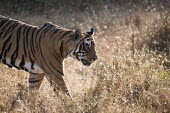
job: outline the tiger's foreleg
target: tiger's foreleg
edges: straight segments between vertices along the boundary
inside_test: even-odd
[[[43,73],[39,74],[34,74],[30,73],[29,78],[29,89],[30,91],[37,90],[39,89],[44,78],[44,74]]]
[[[67,95],[68,97],[72,98],[72,97],[69,92],[65,82],[62,76],[51,75],[47,75],[47,79],[49,83],[50,83],[53,88],[55,94],[58,95],[58,94],[61,90],[62,93]]]

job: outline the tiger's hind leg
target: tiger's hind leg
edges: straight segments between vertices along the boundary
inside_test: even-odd
[[[44,78],[44,74],[43,73],[39,74],[34,74],[30,73],[28,82],[29,84],[29,88],[28,95],[33,97],[33,99],[34,97],[36,101],[36,98],[39,94],[39,89],[41,85]]]
[[[30,73],[29,78],[29,82],[28,80],[29,84],[29,90],[28,97],[32,98],[28,100],[32,103],[35,103],[31,106],[33,106],[34,109],[35,107],[35,111],[39,111],[38,108],[38,98],[37,100],[39,93],[39,89],[41,85],[44,78],[44,74],[43,73],[39,74],[34,74]]]
[[[43,73],[39,74],[34,74],[30,73],[29,78],[29,89],[30,91],[34,90],[38,90],[39,89],[44,78],[44,74]]]

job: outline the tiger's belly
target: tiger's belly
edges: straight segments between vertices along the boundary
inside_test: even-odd
[[[7,66],[12,67],[19,69],[24,70],[31,73],[43,73],[42,69],[40,68],[41,67],[34,63],[33,65],[31,62],[24,62],[24,63],[21,68],[20,63],[22,62],[20,60],[16,60],[15,63],[15,65],[12,65],[11,63],[11,59],[10,59],[6,58],[8,59],[3,59],[2,62],[7,65]]]

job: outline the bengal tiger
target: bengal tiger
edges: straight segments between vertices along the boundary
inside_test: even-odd
[[[64,74],[63,73],[63,62],[65,58],[71,57],[80,61],[86,66],[90,66],[93,62],[97,60],[97,54],[96,56],[94,37],[93,39],[94,30],[92,27],[88,32],[83,32],[79,29],[73,30],[63,28],[57,25],[55,25],[49,22],[40,27],[30,25],[20,21],[5,17],[0,15],[0,61],[9,67],[13,67],[29,72],[29,77],[28,81],[30,90],[39,89],[45,75],[50,83],[52,83],[56,91],[59,91],[71,97],[65,82],[63,78]]]

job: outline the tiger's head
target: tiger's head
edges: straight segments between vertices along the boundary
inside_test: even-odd
[[[93,62],[97,60],[97,57],[95,48],[95,44],[93,34],[94,34],[94,30],[93,28],[86,32],[82,32],[80,29],[72,30],[63,28],[57,25],[55,25],[50,22],[48,22],[41,27],[42,31],[44,31],[44,37],[47,37],[45,38],[41,38],[41,44],[39,45],[42,45],[41,50],[43,54],[44,52],[44,56],[50,57],[50,60],[54,62],[55,62],[56,58],[61,60],[62,59],[66,58],[71,57],[80,61],[86,66],[90,66]],[[46,43],[50,41],[50,43]]]
[[[79,61],[80,61],[84,64],[82,65],[89,66],[93,63],[93,62],[97,60],[97,57],[95,48],[95,44],[93,34],[94,34],[94,30],[93,28],[91,29],[87,32],[83,33],[80,29],[76,29],[74,32],[74,37],[73,37],[76,43],[75,47],[74,47],[73,51],[69,52],[71,53],[70,56],[78,60]]]

